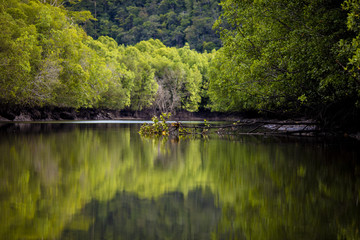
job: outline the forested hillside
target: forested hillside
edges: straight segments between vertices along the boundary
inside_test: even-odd
[[[212,54],[202,54],[190,49],[187,44],[182,48],[173,48],[167,47],[159,40],[144,41],[132,46],[118,45],[115,40],[107,36],[102,36],[95,40],[87,35],[77,24],[86,22],[93,17],[89,12],[71,12],[55,5],[58,1],[53,1],[54,5],[34,0],[30,1],[11,0],[0,2],[0,24],[2,31],[0,38],[0,99],[3,104],[19,104],[25,106],[36,106],[51,105],[76,108],[85,107],[140,110],[151,107],[161,111],[175,111],[181,109],[196,111],[207,86],[207,69]]]
[[[222,45],[219,37],[213,29],[212,31],[212,26],[219,16],[220,12],[219,0],[134,0],[117,1],[111,0],[82,0],[74,4],[65,4],[71,10],[86,10],[90,11],[97,21],[89,21],[83,24],[84,28],[89,35],[95,38],[104,35],[112,37],[120,44],[133,45],[143,40],[147,40],[151,38],[160,40],[167,46],[183,47],[187,42],[191,49],[195,49],[198,51],[210,51],[215,48],[217,49]]]

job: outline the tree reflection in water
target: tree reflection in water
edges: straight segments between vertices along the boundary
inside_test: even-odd
[[[142,140],[137,133],[140,125],[112,124],[41,124],[23,125],[4,125],[0,130],[0,236],[8,239],[220,239],[359,239],[358,227],[360,222],[359,201],[360,194],[359,177],[359,144],[350,142],[310,143],[303,141],[286,141],[270,138],[244,136],[231,140],[218,139],[175,141]]]

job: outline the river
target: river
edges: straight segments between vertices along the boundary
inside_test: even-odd
[[[9,240],[27,239],[96,240],[133,239],[360,239],[360,143],[349,139],[283,138],[278,137],[252,136],[225,137],[211,136],[207,138],[159,140],[141,138],[138,133],[141,122],[112,121],[94,122],[10,123],[0,124],[0,239]]]

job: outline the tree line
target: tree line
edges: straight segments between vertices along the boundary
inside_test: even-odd
[[[360,105],[359,2],[354,0],[338,1],[333,0],[304,2],[299,0],[287,1],[260,0],[256,1],[222,0],[220,13],[216,1],[150,1],[141,2],[55,0],[0,0],[0,24],[2,31],[0,38],[0,98],[2,103],[37,106],[47,105],[139,110],[151,108],[159,111],[174,112],[179,110],[196,111],[200,108],[216,111],[254,111],[284,113],[298,113],[320,119],[324,124],[349,121],[356,124]],[[196,26],[196,19],[210,23],[201,18],[209,15],[212,10],[217,20],[213,26],[220,36],[223,45],[219,50],[201,51],[220,47],[212,34],[208,39]],[[182,33],[181,42],[176,42],[176,31]],[[164,34],[147,34],[144,29]],[[199,27],[209,28],[207,24],[199,23]],[[203,45],[211,42],[213,47],[208,48]],[[197,42],[185,34],[193,34]],[[151,23],[157,23],[159,28],[153,27]],[[97,8],[96,14],[92,8],[95,4]],[[123,42],[124,37],[132,40]]]
[[[0,24],[3,32],[0,38],[0,72],[1,80],[0,85],[1,91],[0,96],[2,103],[35,106],[52,105],[77,108],[84,107],[139,110],[152,107],[162,111],[175,111],[181,109],[195,111],[199,108],[204,90],[208,83],[207,74],[208,66],[212,53],[201,54],[191,49],[188,44],[181,48],[167,47],[159,40],[142,41],[133,46],[119,45],[112,37],[102,36],[96,40],[89,36],[78,24],[93,18],[89,11],[73,12],[57,5],[33,0],[28,1],[12,0],[0,2]]]

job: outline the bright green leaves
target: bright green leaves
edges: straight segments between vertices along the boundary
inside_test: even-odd
[[[92,16],[90,11],[79,11],[81,12],[68,11],[67,14],[71,21],[77,24],[89,22],[87,21],[91,20],[95,21],[96,19]]]
[[[321,1],[304,2],[300,1],[277,1],[269,0],[247,1],[236,1],[229,0],[221,2],[224,12],[214,26],[219,30],[224,46],[216,55],[210,66],[210,77],[209,94],[212,101],[214,110],[233,110],[238,111],[245,109],[291,111],[301,111],[306,107],[319,110],[329,104],[341,101],[353,92],[354,88],[350,86],[351,81],[339,65],[337,45],[340,39],[344,37],[346,18],[341,8],[341,4],[335,1],[325,3]],[[353,62],[358,58],[354,57]],[[344,60],[344,55],[340,56]]]
[[[163,136],[169,136],[169,126],[170,124],[166,122],[170,117],[172,113],[161,113],[160,117],[160,121],[156,115],[152,119],[153,123],[152,124],[144,123],[141,127],[139,133],[142,137],[157,138]]]
[[[354,93],[358,95],[357,102],[357,107],[359,107],[360,99],[360,38],[360,34],[359,29],[360,23],[359,8],[360,4],[359,1],[353,0],[345,0],[342,6],[348,12],[347,21],[347,28],[356,34],[353,38],[343,39],[339,42],[340,49],[339,54],[340,61],[337,62],[350,74],[352,78],[347,85],[352,88]]]
[[[12,8],[8,9],[10,13],[15,15],[4,14],[7,18],[2,25],[8,25],[10,29],[4,32],[5,38],[9,38],[3,43],[6,49],[2,49],[0,54],[4,54],[2,68],[3,83],[7,86],[2,86],[3,94],[1,98],[10,103],[28,104],[31,105],[53,104],[78,107],[83,105],[87,105],[89,101],[86,96],[86,92],[80,89],[88,89],[87,81],[88,79],[88,74],[79,63],[81,59],[81,53],[86,46],[82,43],[85,35],[80,28],[71,25],[66,19],[64,10],[32,1],[27,4],[13,1]]]
[[[200,54],[186,47],[178,49],[165,47],[159,40],[151,40],[138,43],[135,47],[140,50],[140,54],[144,56],[149,62],[150,66],[154,71],[154,76],[158,86],[153,108],[163,112],[167,111],[174,112],[183,109],[189,111],[197,111],[201,100],[201,90],[207,79],[206,77],[208,64],[210,60],[210,54]]]
[[[350,30],[357,32],[360,30],[359,25],[360,27],[360,6],[360,2],[356,0],[345,0],[342,5],[342,6],[344,10],[348,11],[347,25]]]
[[[201,98],[200,93],[204,81],[207,81],[206,73],[210,54],[201,55],[192,50],[187,46],[182,49],[168,48],[159,40],[142,41],[134,47],[119,46],[115,40],[109,37],[100,37],[96,40],[89,37],[79,26],[73,23],[86,21],[92,17],[88,12],[70,12],[58,7],[52,6],[55,2],[51,4],[45,4],[34,1],[23,3],[15,1],[5,3],[1,2],[1,8],[0,23],[3,33],[0,37],[0,48],[1,98],[4,102],[21,104],[38,105],[53,105],[78,108],[83,107],[97,107],[115,109],[129,108],[133,110],[141,110],[147,108],[175,111],[183,109],[194,111],[198,109]],[[166,104],[160,107],[159,101]]]
[[[29,97],[31,93],[31,82],[29,81],[32,77],[35,71],[36,66],[39,62],[41,48],[37,44],[36,28],[32,25],[25,25],[22,20],[17,20],[16,18],[24,12],[20,10],[10,9],[10,12],[16,15],[15,18],[4,10],[0,7],[0,24],[2,31],[0,38],[0,77],[1,75],[0,86],[1,90],[0,99],[6,102],[27,103]]]
[[[127,70],[127,69],[119,59],[122,55],[122,50],[113,39],[106,37],[101,37],[96,41],[91,39],[87,43],[90,48],[94,51],[91,56],[86,57],[90,60],[88,64],[90,73],[91,86],[99,86],[95,91],[95,95],[99,97],[97,106],[113,109],[122,109],[130,105],[130,92],[132,87],[131,83],[135,75]]]

